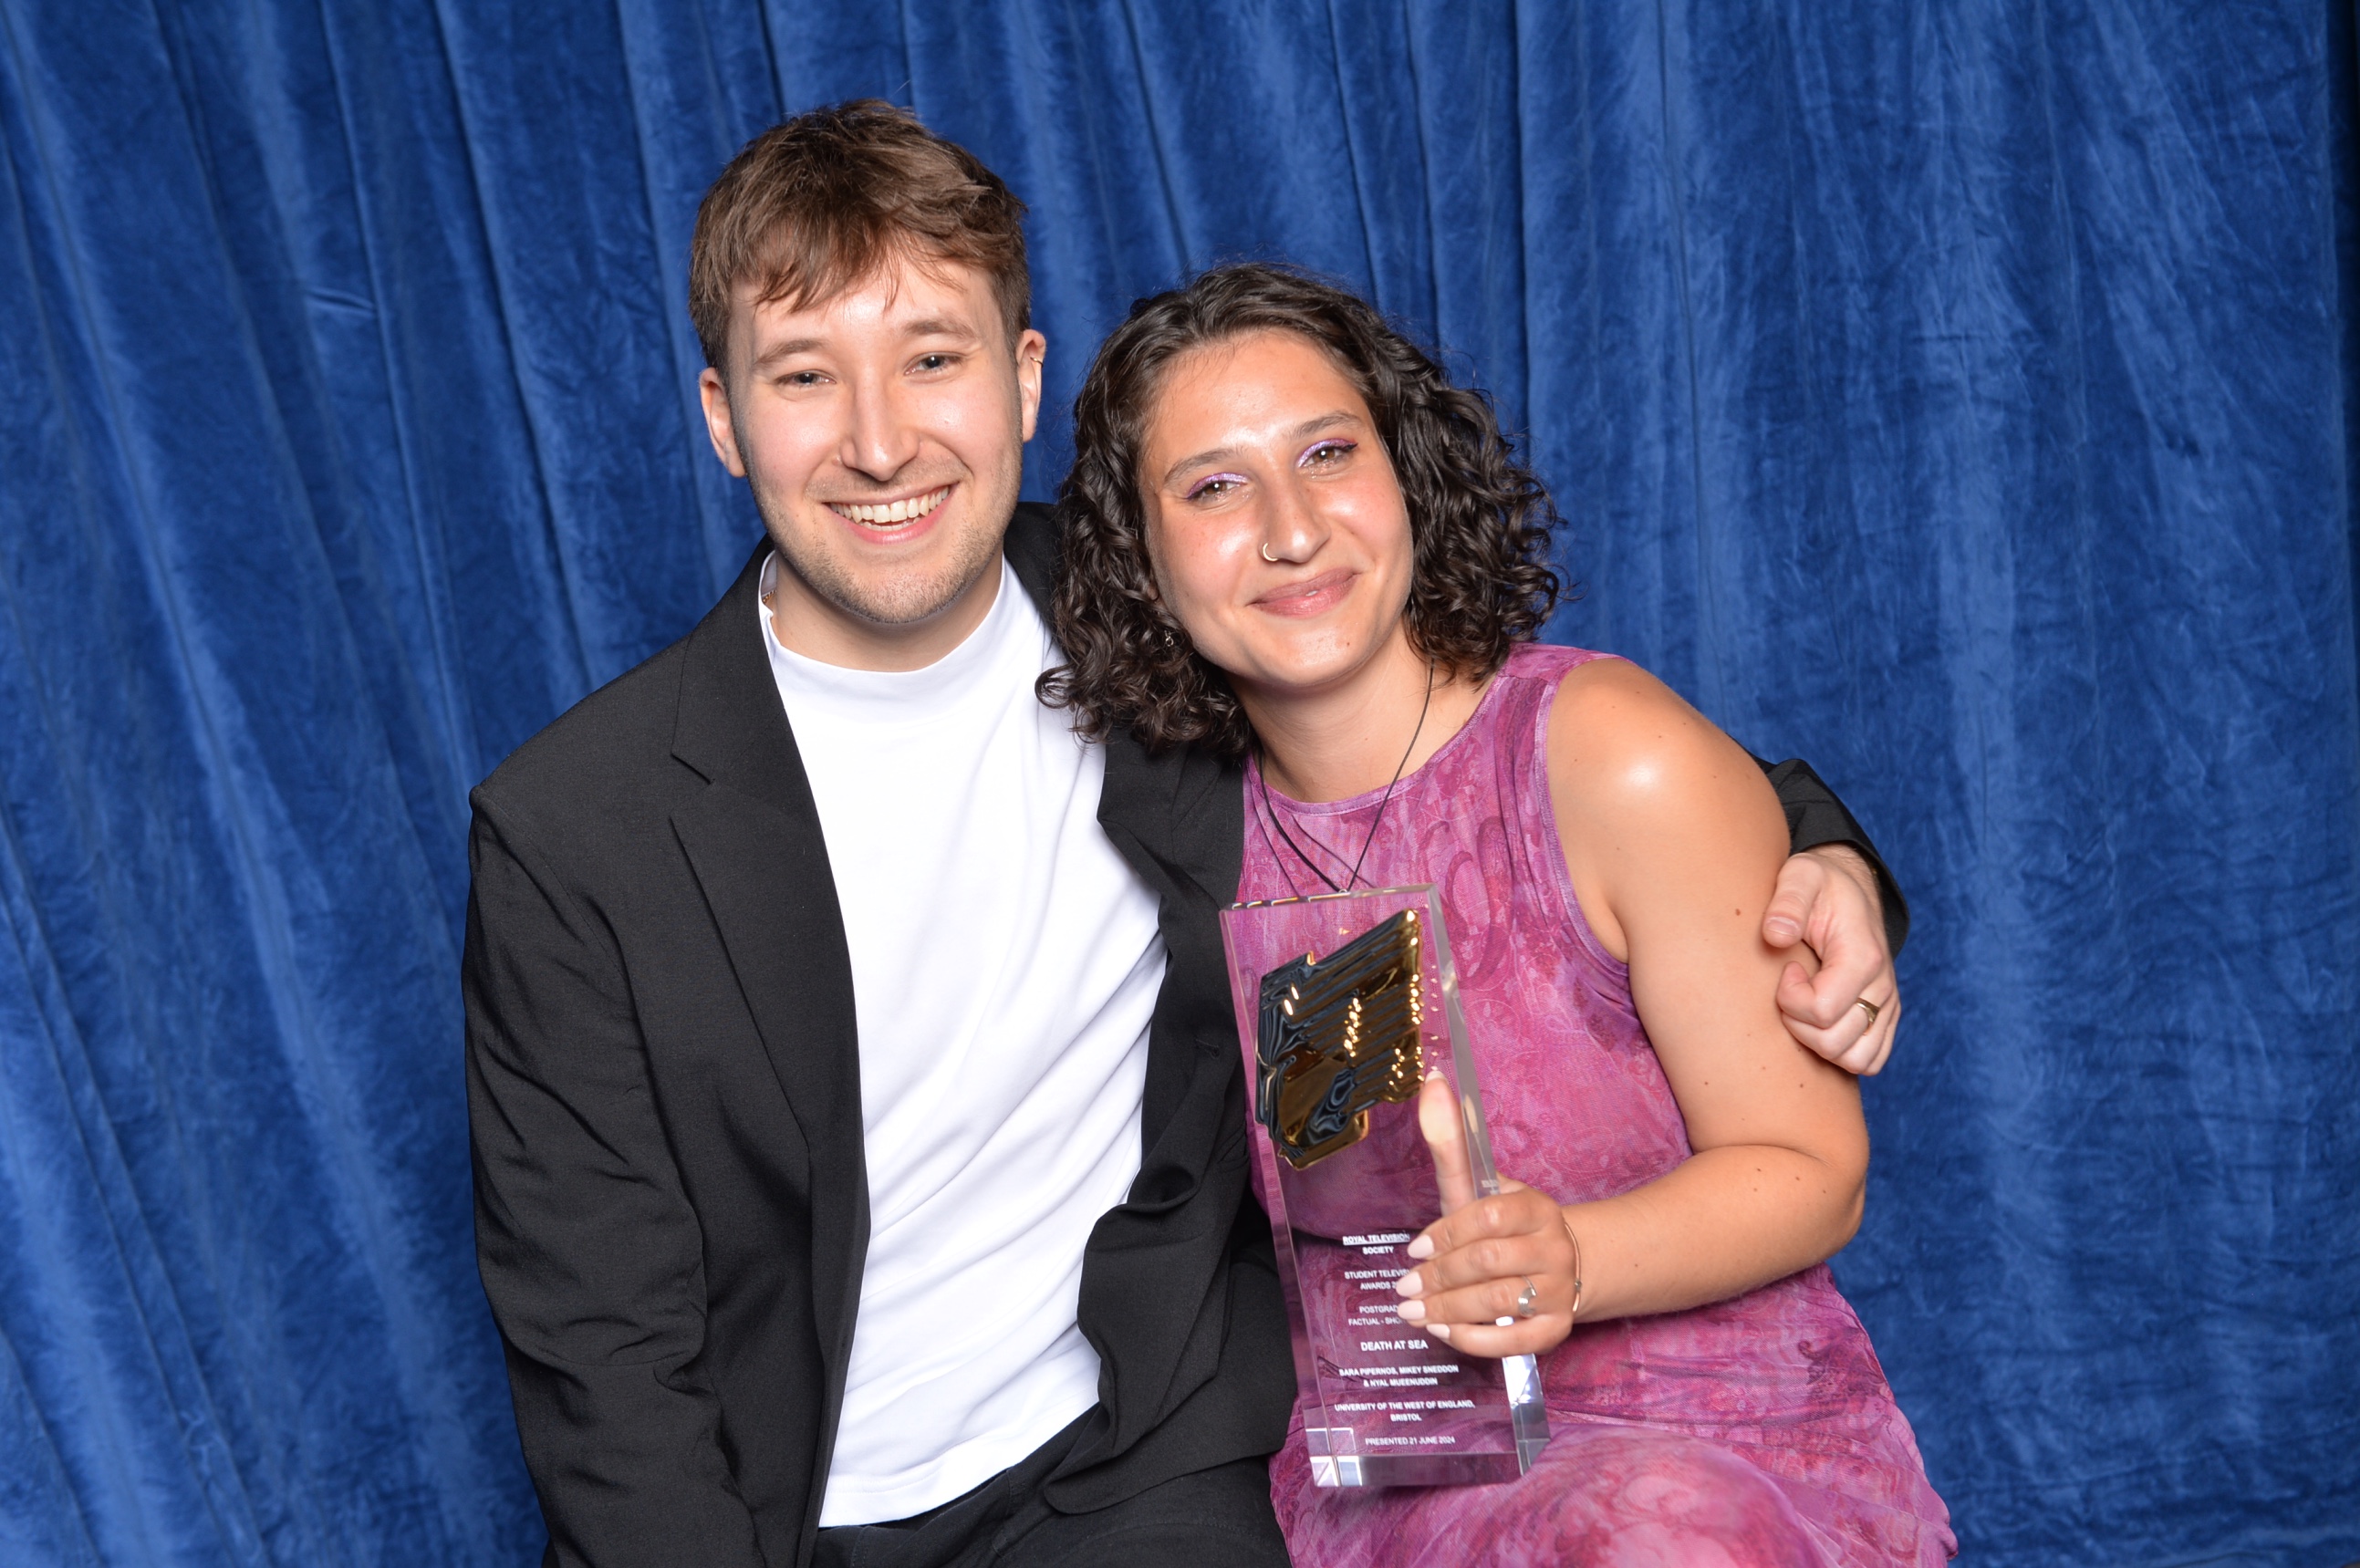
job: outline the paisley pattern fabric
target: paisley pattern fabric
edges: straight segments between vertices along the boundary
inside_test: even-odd
[[[1515,1483],[1491,1486],[1325,1490],[1313,1486],[1299,1415],[1272,1468],[1273,1499],[1298,1568],[1370,1568],[1430,1563],[1748,1568],[1940,1564],[1956,1551],[1947,1517],[1860,1322],[1821,1265],[1731,1301],[1681,1312],[1582,1325],[1541,1362],[1553,1439],[1534,1469]],[[1663,1174],[1690,1153],[1680,1112],[1633,1007],[1627,971],[1592,934],[1573,895],[1549,800],[1545,740],[1553,696],[1564,674],[1601,654],[1530,645],[1516,650],[1461,732],[1395,788],[1360,874],[1367,887],[1434,882],[1440,892],[1500,1169],[1568,1203],[1610,1197]],[[1287,800],[1249,771],[1242,899],[1326,890],[1306,855],[1340,881],[1375,822],[1381,791],[1322,805]]]

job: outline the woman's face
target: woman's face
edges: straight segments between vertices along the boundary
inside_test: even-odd
[[[1170,364],[1146,425],[1141,479],[1151,560],[1164,603],[1203,655],[1246,691],[1308,693],[1349,681],[1400,637],[1414,563],[1404,498],[1362,397],[1324,351],[1295,333],[1268,330],[1193,351]]]

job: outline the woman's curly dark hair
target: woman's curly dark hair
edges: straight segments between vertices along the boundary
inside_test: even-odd
[[[1364,399],[1404,495],[1415,550],[1405,626],[1412,646],[1449,674],[1484,680],[1500,668],[1516,642],[1533,639],[1559,599],[1561,585],[1546,555],[1559,518],[1543,485],[1515,460],[1486,397],[1452,385],[1440,365],[1349,290],[1284,267],[1242,263],[1206,272],[1185,287],[1139,302],[1100,347],[1075,406],[1076,460],[1057,501],[1063,546],[1054,597],[1054,630],[1068,661],[1040,678],[1042,701],[1076,711],[1077,730],[1096,740],[1124,725],[1152,752],[1194,744],[1233,760],[1251,748],[1252,730],[1224,674],[1201,657],[1160,599],[1148,553],[1140,474],[1148,418],[1168,365],[1186,352],[1266,329],[1294,332],[1325,350]]]

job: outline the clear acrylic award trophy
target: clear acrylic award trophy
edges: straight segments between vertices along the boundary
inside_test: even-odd
[[[1410,1266],[1405,1245],[1447,1208],[1499,1190],[1446,931],[1432,887],[1417,886],[1235,905],[1220,916],[1247,1075],[1251,1148],[1273,1226],[1316,1483],[1323,1486],[1467,1484],[1512,1480],[1526,1470],[1549,1438],[1535,1359],[1466,1356],[1398,1317],[1393,1280]],[[1421,1083],[1433,1072],[1448,1080],[1464,1135],[1464,1164],[1439,1171],[1418,1118]]]

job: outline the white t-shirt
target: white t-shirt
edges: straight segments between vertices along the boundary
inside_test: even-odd
[[[1076,1324],[1084,1247],[1091,1229],[1136,1177],[1149,1021],[1165,966],[1154,897],[1119,857],[1097,820],[1105,759],[1034,697],[1034,679],[1060,657],[1031,598],[1003,562],[996,600],[980,626],[947,657],[917,672],[871,672],[827,665],[781,648],[762,606],[763,642],[815,798],[847,940],[854,984],[871,1228],[846,1391],[820,1523],[824,1528],[901,1519],[955,1498],[1025,1456],[1097,1401],[1099,1361]],[[766,595],[780,563],[764,567]]]

